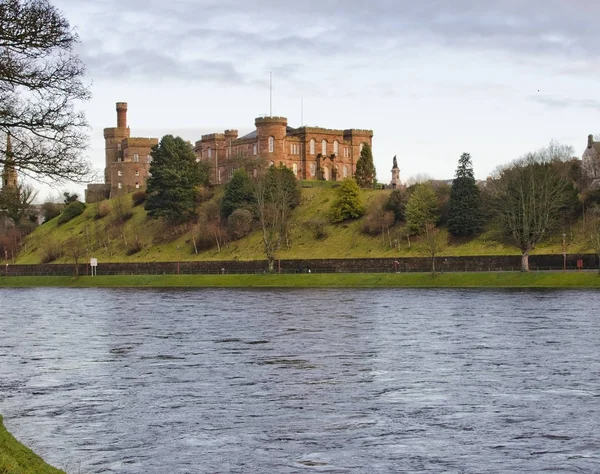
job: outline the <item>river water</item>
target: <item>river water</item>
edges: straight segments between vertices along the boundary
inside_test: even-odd
[[[189,473],[426,472],[431,473],[600,472],[600,292],[590,291],[375,290],[248,290],[0,289],[0,410],[10,431],[51,463],[72,473]]]

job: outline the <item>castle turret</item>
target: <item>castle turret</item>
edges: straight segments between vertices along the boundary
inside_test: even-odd
[[[268,161],[272,161],[276,165],[280,162],[286,162],[285,144],[285,140],[287,132],[287,118],[283,117],[263,117],[255,119],[255,124],[257,131],[258,144],[259,154]]]
[[[127,103],[123,102],[118,102],[117,104],[116,102],[117,120],[117,128],[127,128]]]
[[[109,169],[111,164],[122,160],[121,145],[122,140],[130,137],[130,131],[127,125],[127,103],[123,102],[116,103],[117,119],[117,128],[104,128],[105,148],[105,184],[111,184]]]

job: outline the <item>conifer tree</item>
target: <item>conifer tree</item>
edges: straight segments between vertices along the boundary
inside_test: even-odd
[[[356,166],[355,179],[360,187],[372,187],[376,182],[376,172],[373,160],[372,151],[369,144],[365,143],[363,146],[360,157],[357,162]]]
[[[208,169],[206,163],[196,162],[196,158],[191,144],[181,138],[166,134],[161,140],[159,144],[153,148],[151,153],[152,159],[150,170],[151,175],[148,180],[147,191],[148,196],[145,206],[149,216],[156,218],[163,217],[169,224],[179,224],[187,221],[195,216],[196,200],[198,186],[208,185]]]
[[[454,235],[458,235],[467,236],[477,234],[481,229],[483,222],[483,217],[480,192],[475,180],[470,154],[464,152],[459,160],[455,178],[451,187],[448,215],[448,227],[450,232]]]

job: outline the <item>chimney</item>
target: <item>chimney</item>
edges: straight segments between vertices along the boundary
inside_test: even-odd
[[[116,104],[117,118],[117,128],[127,128],[127,103],[125,102],[117,102]]]

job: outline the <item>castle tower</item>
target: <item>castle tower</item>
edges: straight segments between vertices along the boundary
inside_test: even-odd
[[[255,119],[255,125],[257,130],[258,148],[260,156],[267,160],[267,162],[273,162],[276,166],[281,162],[286,163],[285,142],[287,131],[287,118],[283,117],[263,117]]]
[[[8,133],[7,136],[6,150],[5,155],[6,157],[2,175],[2,189],[16,189],[18,184],[18,176],[14,164],[11,141],[10,133]]]
[[[123,102],[116,103],[117,119],[117,128],[104,128],[105,148],[105,183],[110,185],[111,181],[109,172],[110,164],[121,161],[122,157],[121,148],[121,142],[126,138],[130,138],[130,130],[127,126],[127,103]]]

